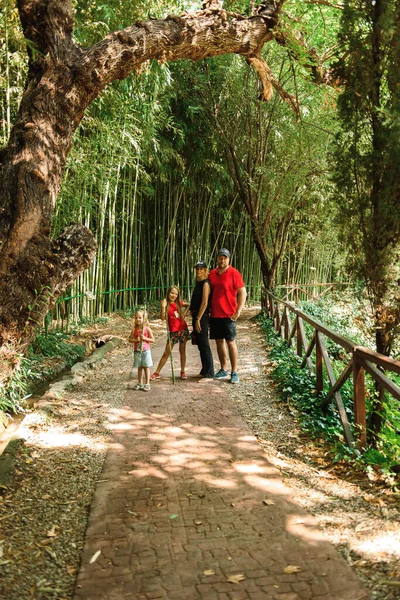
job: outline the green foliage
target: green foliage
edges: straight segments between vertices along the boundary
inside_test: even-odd
[[[337,209],[337,220],[341,228],[344,243],[349,247],[348,268],[366,282],[376,329],[376,342],[378,351],[389,354],[395,337],[400,329],[399,291],[400,269],[400,180],[398,176],[400,157],[399,135],[400,129],[400,72],[399,49],[400,36],[399,5],[395,0],[350,0],[344,6],[339,41],[343,55],[337,63],[336,71],[346,86],[338,101],[340,128],[336,138],[333,159],[333,167],[336,190],[334,198]]]
[[[74,30],[74,34],[77,40],[84,45],[88,45],[98,42],[109,33],[124,28],[133,24],[138,20],[147,20],[153,18],[163,18],[168,14],[178,14],[186,8],[191,9],[187,4],[196,5],[196,2],[186,2],[183,0],[151,0],[151,2],[144,0],[136,0],[133,2],[121,2],[118,0],[107,0],[100,3],[95,1],[87,2],[76,2],[76,25]]]
[[[66,361],[67,365],[71,366],[84,355],[85,351],[84,347],[80,345],[68,342],[68,335],[59,331],[55,331],[47,334],[48,335],[39,334],[29,349],[27,360],[31,360],[33,363],[41,361],[43,357],[59,357]]]
[[[0,121],[2,125],[0,129],[0,147],[6,143],[15,117],[17,112],[24,88],[25,79],[27,72],[27,58],[25,42],[20,25],[18,11],[13,0],[3,0],[0,12]]]
[[[102,324],[109,322],[109,318],[104,316],[92,318],[87,316],[81,316],[78,321],[77,324],[78,327],[87,326],[85,325]]]
[[[71,366],[81,358],[85,352],[85,348],[81,345],[69,343],[67,334],[59,332],[51,332],[46,335],[39,334],[31,346],[26,357],[21,357],[19,366],[13,372],[12,378],[5,387],[0,388],[0,411],[7,413],[13,413],[24,409],[24,401],[26,398],[38,384],[54,376],[54,369],[51,362],[47,363],[46,359],[56,359],[57,362],[65,362],[67,366]],[[48,366],[43,370],[46,363]]]
[[[353,293],[353,289],[341,292],[338,292],[330,297],[322,297],[315,301],[305,301],[300,303],[299,306],[304,312],[320,321],[335,332],[356,342],[357,344],[372,348],[373,346],[372,324],[368,317],[368,306],[363,294],[357,295]],[[329,339],[326,339],[327,344],[332,343]],[[305,324],[306,328],[310,327],[306,322]]]
[[[283,400],[294,413],[302,429],[314,438],[324,438],[330,447],[334,462],[342,460],[356,463],[368,472],[379,469],[380,473],[394,482],[393,467],[400,465],[400,411],[396,399],[387,399],[385,407],[387,418],[374,446],[368,446],[363,453],[354,448],[348,448],[344,441],[341,423],[337,412],[332,403],[325,409],[321,409],[321,402],[329,389],[329,385],[325,383],[325,390],[320,394],[315,393],[315,376],[310,376],[306,368],[299,369],[301,361],[285,341],[276,334],[272,322],[264,313],[259,316],[261,326],[271,347],[270,357],[276,363],[271,376],[277,383]],[[350,424],[354,420],[351,382],[348,380],[341,389],[341,395]],[[343,371],[343,363],[333,355],[330,356],[334,370]],[[317,308],[316,312],[322,322],[326,323],[328,313]],[[367,378],[366,385],[371,399],[374,392],[371,380]],[[371,410],[371,401],[367,399],[367,410]]]
[[[296,416],[303,429],[313,437],[324,437],[330,442],[341,447],[343,438],[340,420],[337,412],[330,405],[326,410],[322,410],[320,406],[323,395],[317,395],[315,388],[315,377],[310,375],[307,370],[299,368],[301,361],[288,346],[287,342],[278,336],[273,327],[272,321],[263,314],[260,317],[260,323],[268,341],[272,346],[270,356],[276,364],[272,374],[273,379],[277,382],[282,394],[282,398],[289,406],[293,405],[296,410]],[[346,409],[351,417],[352,411],[351,404]]]

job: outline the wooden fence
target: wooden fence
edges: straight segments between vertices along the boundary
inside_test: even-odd
[[[316,283],[302,284],[295,284],[279,285],[277,289],[284,294],[283,301],[287,301],[292,300],[297,303],[301,300],[308,300],[306,299],[316,300],[330,292],[331,292],[345,286],[354,285],[350,282],[328,283]]]
[[[325,407],[333,400],[336,405],[342,425],[346,442],[351,447],[355,442],[340,393],[340,389],[348,378],[352,377],[353,381],[354,417],[354,428],[357,446],[361,449],[367,445],[365,372],[368,372],[381,389],[386,389],[395,399],[400,400],[400,388],[384,372],[390,372],[400,374],[400,361],[392,359],[363,347],[359,346],[354,342],[334,332],[324,325],[295,307],[292,303],[279,299],[270,292],[265,293],[265,307],[267,315],[273,320],[275,329],[295,350],[298,356],[303,358],[299,368],[307,366],[310,373],[316,376],[316,392],[322,392],[324,385],[324,377],[328,379],[331,388],[322,401],[321,406]],[[349,359],[341,375],[336,378],[325,344],[325,336],[329,338],[344,349],[349,354]],[[314,330],[311,340],[307,340],[304,323],[308,323]],[[315,359],[311,359],[315,349]]]

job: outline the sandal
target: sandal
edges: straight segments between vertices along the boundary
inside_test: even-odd
[[[141,389],[145,392],[149,392],[151,388],[150,389],[150,384],[145,384]]]
[[[144,386],[143,384],[137,383],[133,388],[133,390],[142,390]]]
[[[157,372],[155,372],[151,375],[150,380],[155,380],[160,379],[160,374]]]
[[[182,370],[180,376],[181,380],[187,380],[187,377],[185,372],[183,371]]]

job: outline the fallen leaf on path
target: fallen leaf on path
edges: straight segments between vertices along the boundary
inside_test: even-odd
[[[172,519],[170,520],[178,518],[179,515],[177,514],[173,514],[169,516],[169,519]]]
[[[56,537],[58,533],[57,532],[58,528],[59,530],[58,526],[54,525],[53,526],[51,529],[52,530],[47,531],[47,537]]]
[[[287,574],[291,574],[299,572],[302,570],[300,566],[292,565],[288,565],[288,566],[284,568],[283,572]]]
[[[234,574],[236,575],[232,575],[227,578],[227,582],[237,584],[241,581],[245,579],[245,576],[242,574]]]
[[[54,540],[52,539],[54,538],[48,538],[44,540],[43,540],[40,542],[42,546],[46,546],[52,544]]]
[[[51,549],[46,547],[43,549],[45,549],[47,553],[48,553],[51,557],[55,562],[57,559],[57,558],[55,554],[52,550],[49,550]]]
[[[365,522],[360,522],[355,528],[355,532],[357,532],[357,533],[369,531],[373,529],[373,525]]]
[[[89,564],[93,564],[97,559],[100,555],[101,554],[101,550],[98,550],[92,557],[89,562]]]
[[[271,505],[275,505],[275,501],[268,499],[267,500],[263,500],[263,502],[264,504],[269,506]]]
[[[385,506],[385,502],[380,498],[375,497],[370,495],[366,495],[363,497],[364,501],[365,501],[371,504],[379,506]]]
[[[215,571],[214,571],[210,569],[211,570],[206,570],[202,573],[207,576],[212,575],[216,574],[215,573]]]

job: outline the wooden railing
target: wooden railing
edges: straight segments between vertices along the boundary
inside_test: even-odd
[[[353,285],[349,282],[331,283],[316,283],[302,284],[295,284],[279,285],[278,289],[284,293],[283,301],[287,301],[292,300],[297,303],[302,299],[308,299],[315,300],[336,289],[344,286]]]
[[[323,408],[334,399],[338,411],[346,442],[350,446],[356,445],[361,449],[367,445],[367,439],[365,391],[365,372],[368,372],[375,381],[395,398],[400,401],[400,388],[386,375],[385,371],[400,374],[400,361],[392,359],[361,346],[350,340],[334,332],[320,322],[298,309],[293,304],[278,298],[270,292],[265,292],[265,309],[268,316],[273,320],[275,329],[295,350],[298,356],[303,358],[299,368],[307,366],[310,373],[316,375],[316,389],[319,393],[323,391],[325,377],[329,380],[330,390],[320,403]],[[349,359],[340,376],[336,378],[325,344],[325,337],[329,338],[344,349],[349,354]],[[354,429],[357,438],[355,442],[340,393],[341,387],[350,376],[353,380],[354,418]],[[314,330],[311,340],[307,341],[304,322],[308,323]],[[312,354],[315,349],[315,359],[312,361]]]

